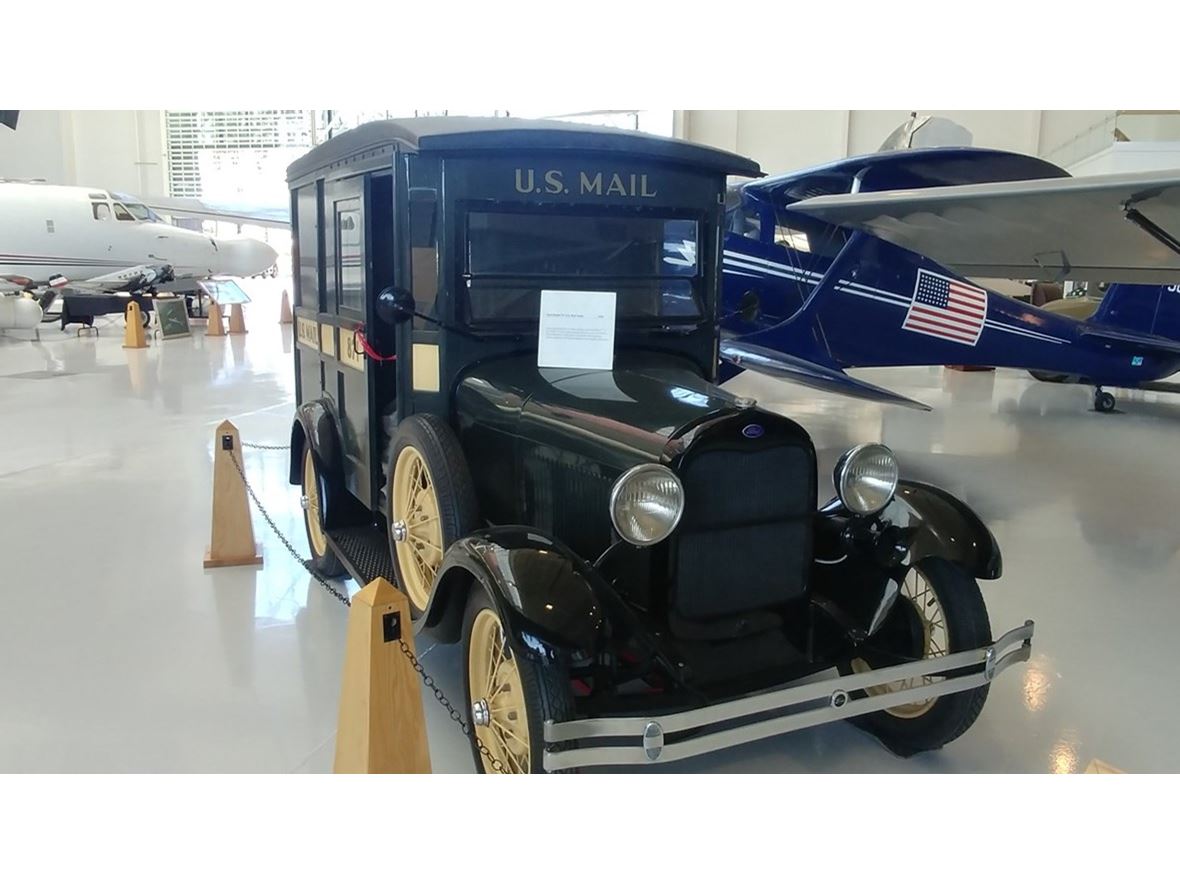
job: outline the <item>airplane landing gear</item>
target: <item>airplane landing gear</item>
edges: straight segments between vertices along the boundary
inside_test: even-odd
[[[1094,396],[1094,408],[1096,412],[1103,413],[1108,413],[1114,410],[1116,402],[1114,395],[1099,388],[1096,388]]]

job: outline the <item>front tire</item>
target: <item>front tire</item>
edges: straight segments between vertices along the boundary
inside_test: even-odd
[[[478,526],[478,509],[472,480],[459,442],[447,424],[432,414],[409,416],[398,425],[393,435],[387,470],[386,504],[390,538],[390,550],[399,587],[407,594],[416,618],[424,612],[433,591],[434,581],[446,550],[457,540],[473,532]]]
[[[470,743],[478,773],[543,773],[544,727],[545,720],[563,721],[573,717],[573,695],[565,668],[557,664],[543,666],[514,653],[506,638],[503,623],[486,591],[477,585],[471,593],[464,618],[463,633],[465,688],[471,725]],[[481,704],[484,724],[474,710]],[[486,749],[486,754],[480,750],[480,742]]]
[[[892,655],[917,659],[934,658],[991,644],[992,638],[988,615],[978,584],[961,566],[944,559],[933,557],[921,560],[908,572],[901,594],[875,639]],[[970,690],[880,710],[852,719],[854,724],[880,739],[891,751],[903,756],[940,748],[965,733],[981,713],[990,687],[986,684]],[[896,662],[895,657],[876,660],[867,648],[841,672],[867,672]],[[921,683],[913,679],[874,687],[865,693],[875,695],[908,689]],[[921,677],[930,684],[943,677]]]

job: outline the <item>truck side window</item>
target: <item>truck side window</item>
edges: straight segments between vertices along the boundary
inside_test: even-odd
[[[364,306],[363,231],[359,201],[349,200],[337,203],[336,224],[336,263],[339,307],[360,312],[363,316]]]
[[[418,312],[431,316],[435,315],[435,306],[438,290],[437,201],[437,193],[431,188],[411,188],[410,196],[411,285]],[[426,328],[423,320],[415,319],[415,327]]]

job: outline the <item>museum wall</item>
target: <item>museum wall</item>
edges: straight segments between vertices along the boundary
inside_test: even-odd
[[[888,135],[909,116],[910,110],[893,110],[765,111],[687,110],[678,115],[679,136],[754,157],[769,174],[789,171],[848,156],[875,152]],[[1099,124],[1114,112],[1101,110],[953,110],[919,109],[920,113],[948,117],[972,131],[975,145],[1042,156]]]
[[[64,134],[70,116],[68,112],[52,111],[21,111],[16,131],[0,126],[0,178],[42,178],[51,183],[60,184],[74,184],[73,173],[72,140],[66,138]]]
[[[52,184],[93,186],[140,195],[167,193],[161,111],[31,111],[22,111],[15,132],[0,126],[0,178],[40,178]]]

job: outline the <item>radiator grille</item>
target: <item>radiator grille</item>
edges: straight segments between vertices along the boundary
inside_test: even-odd
[[[810,449],[795,445],[778,445],[760,450],[726,449],[710,450],[694,456],[681,468],[686,497],[685,513],[676,534],[672,594],[674,607],[682,617],[698,620],[786,604],[803,595],[811,560],[812,518],[815,502],[815,464]]]
[[[609,518],[609,498],[613,480],[579,459],[555,450],[539,449],[524,458],[523,464],[526,496],[526,518],[528,523],[559,538],[581,556],[593,560],[611,544],[611,528]]]

